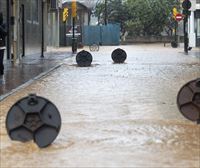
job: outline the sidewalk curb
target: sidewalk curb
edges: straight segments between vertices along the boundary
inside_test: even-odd
[[[23,84],[14,89],[7,93],[1,96],[0,97],[0,102],[2,101],[11,95],[24,88],[25,88],[30,85],[34,82],[46,76],[53,71],[61,67],[64,63],[61,63],[57,65],[42,73],[32,79],[31,79]]]

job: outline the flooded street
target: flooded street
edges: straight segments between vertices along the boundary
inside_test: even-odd
[[[181,49],[174,49],[160,45],[133,45],[131,46],[121,46],[121,48],[126,50],[128,57],[125,64],[113,64],[111,57],[112,51],[119,47],[101,47],[99,52],[94,52],[92,67],[86,68],[80,68],[76,66],[75,57],[71,58],[65,60],[62,66],[41,79],[34,82],[29,86],[22,89],[0,102],[0,133],[1,167],[18,167],[22,168],[33,167],[98,167],[177,167],[200,168],[200,126],[185,119],[178,110],[176,103],[176,97],[181,86],[189,81],[200,77],[200,58],[191,55],[185,55]],[[23,143],[11,141],[8,136],[5,127],[5,123],[6,115],[9,109],[15,102],[30,93],[35,93],[52,101],[58,108],[62,117],[62,126],[58,137],[51,146],[45,149],[40,149],[32,142],[23,144]]]

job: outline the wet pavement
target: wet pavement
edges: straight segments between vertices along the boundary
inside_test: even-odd
[[[18,87],[19,86],[26,83],[27,81],[31,80],[41,74],[46,72],[59,65],[65,59],[71,56],[71,53],[70,48],[60,49],[55,49],[51,48],[45,53],[44,58],[40,58],[40,54],[26,56],[17,63],[15,64],[14,65],[12,61],[5,61],[5,74],[4,76],[0,76],[0,96],[7,94]]]
[[[111,52],[118,47],[101,47],[99,52],[93,53],[94,59],[92,67],[84,68],[80,68],[75,65],[75,58],[70,58],[64,61],[62,66],[41,79],[34,82],[27,87],[22,89],[0,102],[0,120],[1,128],[0,133],[1,167],[49,167],[136,167],[159,168],[163,167],[190,168],[200,168],[200,126],[185,119],[178,110],[176,104],[176,96],[181,86],[189,81],[200,77],[200,59],[191,53],[186,56],[181,49],[173,49],[159,45],[134,45],[132,46],[120,46],[127,51],[128,57],[125,64],[113,64],[111,57]],[[32,142],[23,144],[23,143],[11,141],[7,135],[5,127],[5,122],[6,114],[11,105],[19,99],[27,95],[29,93],[36,93],[41,96],[43,96],[54,102],[60,111],[62,118],[62,126],[60,134],[54,143],[49,147],[45,149],[40,149]]]

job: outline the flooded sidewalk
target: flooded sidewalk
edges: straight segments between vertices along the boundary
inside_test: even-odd
[[[22,89],[0,102],[0,159],[1,157],[0,167],[18,167],[22,168],[33,167],[51,168],[62,167],[137,167],[156,168],[166,167],[187,168],[200,168],[200,126],[185,119],[178,110],[176,103],[176,97],[181,86],[189,81],[200,77],[200,58],[190,55],[185,55],[181,49],[164,48],[162,45],[131,45],[129,46],[119,46],[127,51],[128,58],[125,64],[113,64],[111,57],[111,52],[118,47],[100,47],[100,51],[92,53],[94,58],[92,67],[80,68],[76,66],[74,57],[65,60],[63,65],[25,88]],[[6,115],[9,109],[15,102],[30,93],[35,93],[52,101],[59,108],[62,118],[62,125],[60,133],[58,137],[51,146],[45,149],[40,149],[33,143],[23,143],[11,141],[8,136],[5,127],[5,123]]]
[[[6,60],[4,64],[5,68],[4,76],[0,76],[0,96],[8,94],[10,92],[18,87],[35,78],[42,74],[52,70],[61,64],[63,60],[67,58],[72,56],[70,49],[71,48],[63,48],[57,49],[53,48],[49,48],[47,52],[45,52],[44,57],[43,59],[40,54],[28,55],[24,57],[16,63],[15,64],[11,61],[10,60]],[[1,101],[1,96],[0,99]]]

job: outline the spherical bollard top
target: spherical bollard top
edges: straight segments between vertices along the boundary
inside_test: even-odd
[[[76,57],[76,61],[79,67],[87,67],[91,66],[92,60],[93,62],[93,58],[91,54],[92,53],[87,52],[89,51],[82,50],[82,51],[78,53]]]
[[[177,48],[178,47],[178,43],[176,41],[172,41],[171,44],[172,48]]]
[[[125,63],[123,62],[127,59],[127,55],[126,52],[122,49],[119,48],[113,51],[111,56],[113,61],[115,62],[113,63]]]
[[[200,88],[200,78],[196,80],[196,86]]]
[[[183,116],[189,120],[194,121],[198,123],[200,120],[200,85],[200,80],[198,79],[189,82],[182,87],[179,92],[177,98],[177,104],[179,109]]]

